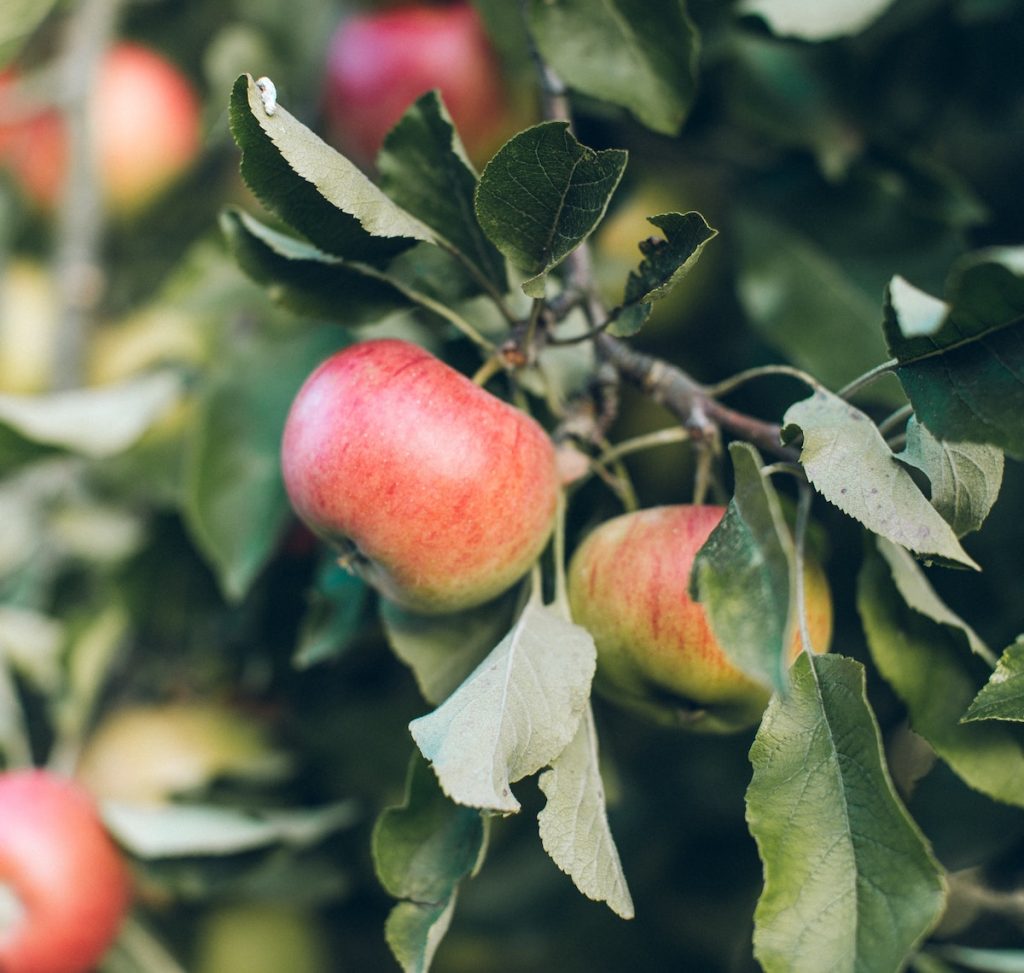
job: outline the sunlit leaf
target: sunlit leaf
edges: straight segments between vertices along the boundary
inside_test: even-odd
[[[828,3],[821,3],[816,0],[742,0],[739,11],[761,16],[775,34],[797,37],[804,40],[819,41],[860,32],[876,19],[892,4],[894,0],[832,0]]]
[[[991,719],[1024,722],[1024,635],[1003,652],[992,675],[972,703],[962,721],[987,720]]]
[[[596,652],[592,637],[583,629],[566,621],[556,610],[543,606],[536,598],[530,601],[509,633],[447,700],[431,713],[412,722],[409,728],[421,752],[431,763],[445,793],[458,803],[504,813],[517,812],[520,807],[509,785],[551,763],[574,737],[587,700],[596,662]]]
[[[853,973],[864,970],[899,970],[942,913],[945,893],[942,872],[920,831],[897,798],[885,766],[877,722],[866,700],[864,670],[858,662],[838,656],[804,654],[794,663],[790,693],[772,698],[749,754],[755,771],[747,793],[747,818],[764,866],[765,885],[755,913],[754,952],[766,973]]]
[[[539,778],[539,787],[548,800],[538,817],[540,835],[544,848],[557,865],[570,876],[579,890],[591,899],[605,902],[621,918],[634,918],[634,907],[607,819],[604,790],[599,767],[597,737],[592,713],[588,705],[572,741]]]
[[[569,86],[600,100],[625,107],[650,129],[672,136],[679,131],[696,95],[699,35],[687,15],[684,0],[530,0],[529,15],[532,35],[543,57]]]
[[[863,412],[832,393],[820,388],[812,396],[791,406],[785,414],[783,436],[791,441],[799,430],[803,437],[800,460],[810,481],[818,492],[844,512],[877,534],[920,554],[940,557],[948,561],[975,568],[976,564],[962,548],[954,532],[921,492],[910,475],[896,460],[877,428]]]
[[[475,203],[478,219],[489,239],[517,267],[531,277],[522,286],[531,297],[543,295],[545,276],[596,229],[625,170],[627,152],[611,149],[596,151],[577,142],[565,121],[544,122],[511,138],[488,163],[478,184]]]

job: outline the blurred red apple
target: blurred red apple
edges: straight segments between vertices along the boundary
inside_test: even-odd
[[[417,4],[353,15],[343,21],[331,38],[328,50],[324,94],[324,108],[331,140],[357,163],[369,167],[390,129],[415,100],[429,90],[438,88],[470,157],[484,160],[508,132],[509,107],[498,60],[474,8],[467,1],[435,6]]]
[[[130,902],[130,878],[119,851],[105,831],[91,798],[71,781],[41,770],[0,773],[0,969],[5,973],[89,973],[114,941]]]
[[[559,484],[554,449],[545,431],[528,415],[500,400],[419,347],[400,340],[384,339],[356,344],[332,356],[309,377],[293,403],[283,436],[282,460],[285,483],[295,511],[312,529],[345,550],[353,567],[388,598],[417,612],[445,613],[480,604],[500,594],[524,574],[543,550],[553,527]]]

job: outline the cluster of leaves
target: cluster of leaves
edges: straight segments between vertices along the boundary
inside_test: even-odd
[[[934,76],[898,53],[912,30],[934,46],[965,23],[982,32],[1020,23],[999,0],[961,0],[952,12],[757,0],[733,8],[676,0],[619,0],[605,5],[534,0],[524,6],[539,53],[572,89],[581,143],[562,119],[545,122],[510,140],[478,177],[435,94],[418,101],[388,137],[373,182],[280,106],[271,116],[250,77],[235,81],[229,113],[245,180],[270,212],[261,220],[234,206],[219,222],[236,263],[297,317],[268,309],[262,292],[237,278],[218,245],[202,240],[153,300],[186,316],[203,349],[109,386],[31,398],[0,396],[0,506],[10,530],[0,545],[0,733],[7,762],[78,746],[106,699],[159,687],[239,684],[275,699],[313,693],[300,674],[315,664],[380,653],[378,629],[411,672],[430,713],[400,688],[374,707],[372,679],[349,689],[315,669],[334,694],[309,709],[352,711],[327,721],[332,744],[316,743],[339,786],[383,803],[398,785],[411,747],[403,802],[380,815],[371,837],[377,877],[391,897],[387,942],[405,970],[426,970],[478,873],[509,882],[502,817],[536,805],[540,845],[584,893],[629,916],[645,849],[671,864],[697,807],[728,818],[710,791],[727,788],[718,773],[686,769],[710,743],[681,746],[590,704],[593,642],[554,604],[518,591],[477,611],[429,621],[380,604],[324,552],[297,570],[281,543],[294,527],[278,472],[277,448],[287,406],[306,373],[328,352],[367,333],[399,333],[465,363],[467,341],[489,358],[521,323],[551,329],[535,363],[508,376],[515,395],[562,432],[589,391],[599,354],[582,336],[594,325],[688,368],[719,374],[782,357],[811,393],[795,400],[776,392],[742,402],[778,424],[785,462],[768,464],[748,442],[732,442],[728,514],[699,559],[692,584],[734,662],[776,690],[749,754],[746,818],[764,869],[752,943],[763,969],[1002,969],[1015,958],[1000,938],[959,946],[926,941],[958,893],[984,887],[973,870],[934,835],[916,780],[938,762],[985,800],[981,821],[993,820],[990,802],[1022,808],[1021,642],[998,653],[953,609],[958,581],[994,560],[978,532],[1024,451],[1022,331],[1024,260],[1019,249],[965,246],[1008,238],[1013,211],[956,135],[981,129],[966,95],[951,90],[943,115],[910,121],[919,105],[937,103]],[[151,815],[113,806],[108,823],[153,878],[189,898],[203,856],[220,864],[202,874],[202,892],[338,895],[342,879],[306,850],[354,821],[350,803],[282,810],[269,804],[182,804]],[[833,655],[782,662],[801,614],[798,597],[808,492],[799,490],[796,531],[780,472],[808,482],[834,541],[842,626]],[[602,220],[647,179],[668,187],[668,202],[645,215],[656,232],[624,268],[601,263]],[[604,796],[639,775],[637,753],[658,751],[649,793],[686,801],[651,838],[635,820],[647,795],[624,797],[619,861]],[[577,283],[571,262],[590,239],[602,288],[611,280],[604,319],[548,314]],[[591,479],[574,487],[567,524],[568,537],[607,514],[609,499]],[[708,304],[717,326],[702,331],[684,301],[705,274],[720,275]],[[522,43],[519,13],[498,0],[480,5],[507,44]],[[529,967],[510,940],[499,967],[466,947],[463,969]],[[667,926],[704,896],[669,897]],[[1006,641],[1020,619],[975,621]],[[599,767],[596,730],[603,715],[614,728]],[[681,459],[662,493],[683,502]],[[613,450],[596,449],[590,471],[614,469]],[[507,890],[478,907],[493,927]],[[720,941],[694,962],[725,969]],[[984,202],[1005,222],[981,233]],[[717,247],[728,247],[734,278],[715,263]],[[952,170],[959,172],[991,195],[980,202]],[[916,754],[910,771],[899,763],[900,740]],[[747,936],[743,916],[720,936]],[[668,948],[648,965],[680,963]],[[1020,833],[1019,809],[1000,844]],[[680,172],[698,188],[671,191]],[[312,717],[298,735],[323,737]],[[31,712],[28,740],[16,715]],[[992,149],[1013,160],[1010,140]]]

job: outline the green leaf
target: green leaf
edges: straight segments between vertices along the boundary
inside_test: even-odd
[[[600,221],[625,169],[627,152],[611,149],[596,151],[580,144],[569,130],[568,122],[556,121],[539,124],[513,137],[487,164],[477,188],[475,203],[478,221],[491,241],[515,266],[531,276],[522,287],[531,298],[543,296],[545,276],[587,237]]]
[[[878,725],[865,697],[864,667],[846,657],[802,654],[792,666],[790,693],[772,698],[750,752],[754,772],[747,794],[747,818],[764,866],[765,885],[755,913],[754,953],[767,973],[810,973],[900,969],[941,915],[944,904],[944,878],[922,834],[897,798],[885,766]]]
[[[762,459],[752,446],[738,442],[729,445],[735,476],[735,491],[724,516],[696,556],[691,575],[691,592],[702,602],[713,631],[730,660],[747,674],[784,693],[788,686],[788,666],[796,623],[795,552],[779,499],[769,479],[761,474]]]
[[[529,9],[530,30],[543,58],[569,86],[596,99],[624,107],[650,129],[668,135],[678,134],[695,98],[699,52],[699,35],[687,15],[684,0],[543,0],[532,0]]]
[[[510,784],[549,765],[572,740],[587,702],[596,663],[596,650],[591,635],[536,599],[530,601],[509,633],[450,697],[432,713],[411,722],[410,729],[420,751],[431,762],[445,793],[458,803],[504,813],[518,812],[520,805],[511,792]]]
[[[539,787],[548,800],[538,816],[539,830],[544,849],[556,864],[571,877],[578,889],[590,899],[605,902],[620,918],[634,918],[634,907],[607,819],[604,789],[600,773],[597,738],[592,711],[588,705],[573,739],[539,779]]]
[[[995,671],[973,701],[961,722],[981,720],[1002,720],[1024,722],[1024,636],[1019,636],[1015,643],[1008,647],[1000,657]]]
[[[955,265],[948,286],[943,314],[936,301],[895,277],[886,291],[884,331],[890,352],[899,362],[897,374],[921,421],[939,440],[989,443],[1020,459],[1024,457],[1024,424],[1019,420],[1024,409],[1024,248],[993,248],[969,255]]]
[[[649,315],[651,303],[668,295],[693,267],[707,242],[717,235],[717,230],[711,228],[698,212],[690,212],[685,214],[669,213],[648,217],[648,222],[664,232],[663,238],[651,238],[639,244],[644,259],[636,270],[629,272],[622,305],[612,312],[615,319],[609,330],[615,335],[625,337],[636,333]]]
[[[964,630],[933,620],[907,604],[895,582],[910,560],[882,546],[886,558],[870,552],[860,573],[857,602],[871,654],[877,668],[908,709],[912,730],[925,739],[963,781],[991,798],[1024,807],[1024,727],[993,721],[960,723],[961,717],[970,705],[990,670],[970,649]]]
[[[56,0],[5,0],[0,12],[0,68],[4,67],[16,55],[32,33],[55,6]]]
[[[755,211],[741,208],[736,213],[736,229],[740,260],[738,287],[740,299],[755,328],[772,346],[783,352],[792,363],[816,376],[826,386],[840,387],[885,359],[885,345],[878,330],[878,299],[849,278],[833,253],[790,226]]]
[[[783,436],[788,440],[794,438],[798,429],[803,435],[800,460],[810,481],[822,496],[875,533],[922,555],[933,556],[977,569],[977,565],[962,548],[954,532],[921,492],[910,475],[896,460],[878,429],[863,412],[825,389],[818,388],[812,396],[793,405],[784,413]]]
[[[421,693],[430,704],[439,705],[462,683],[506,633],[513,620],[513,611],[518,596],[514,590],[509,594],[492,602],[460,612],[442,615],[424,615],[409,611],[384,599],[379,600],[380,617],[386,637],[394,653],[411,668]]]
[[[229,115],[231,131],[242,152],[241,172],[248,186],[267,207],[322,250],[334,256],[355,258],[371,263],[386,260],[419,241],[433,241],[430,229],[394,204],[366,175],[278,105],[273,115],[268,115],[252,77],[244,74],[237,79],[232,92]]]
[[[1004,466],[1004,454],[995,447],[980,443],[946,442],[936,438],[912,416],[907,427],[906,447],[896,458],[920,470],[928,477],[931,488],[931,503],[959,537],[979,529],[987,517],[999,494],[1002,482]]]
[[[963,968],[980,973],[1024,973],[1024,949],[1003,949],[970,947],[951,944],[936,947],[935,952],[944,959],[948,959]]]
[[[816,0],[742,0],[739,9],[741,13],[753,14],[762,17],[775,34],[795,37],[810,41],[820,41],[860,32],[880,16],[892,4],[894,0],[832,0],[828,3],[821,3]]]
[[[440,790],[435,776],[418,754],[414,754],[409,766],[404,804],[386,809],[378,818],[372,835],[372,849],[377,876],[389,894],[401,900],[389,915],[385,928],[386,940],[404,971],[419,973],[428,969],[434,953],[449,925],[459,882],[478,867],[485,848],[485,822],[478,811],[451,803]]]
[[[297,668],[302,669],[336,658],[348,648],[358,631],[368,597],[368,586],[357,576],[340,566],[332,555],[321,563],[310,598],[310,605],[301,627],[293,661]]]
[[[368,267],[327,255],[310,244],[267,227],[240,210],[230,208],[221,215],[220,224],[235,258],[242,270],[256,282],[267,288],[272,298],[296,313],[352,327],[375,322],[389,314],[410,307],[411,301],[383,276]]]
[[[181,378],[171,371],[161,371],[112,385],[57,392],[35,396],[0,394],[0,429],[5,426],[18,437],[31,443],[57,447],[92,458],[108,458],[121,453],[136,443],[153,423],[181,398],[182,384]]]
[[[502,294],[508,286],[504,260],[484,234],[475,216],[474,199],[478,179],[438,92],[434,91],[423,96],[409,108],[386,138],[377,162],[381,188],[400,206],[433,229],[439,238],[461,254]]]
[[[279,844],[300,848],[315,844],[337,830],[350,827],[356,822],[358,814],[353,802],[345,801],[313,809],[263,811],[238,809],[222,806],[185,804],[139,805],[108,801],[101,806],[103,820],[117,841],[131,853],[143,859],[231,855]]]
[[[285,341],[268,342],[242,351],[204,388],[186,447],[184,519],[197,544],[214,567],[224,593],[232,600],[242,599],[273,550],[290,515],[279,464],[280,439],[291,400],[314,367],[344,343],[343,335],[333,327],[322,327]]]

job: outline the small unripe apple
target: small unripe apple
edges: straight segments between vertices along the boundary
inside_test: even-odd
[[[604,522],[583,540],[570,563],[568,586],[574,620],[593,634],[599,655],[595,685],[605,696],[659,723],[712,732],[736,731],[757,722],[770,696],[768,688],[739,670],[726,656],[711,629],[704,608],[690,597],[688,590],[693,559],[725,512],[724,506],[673,505],[631,512]],[[806,561],[805,589],[809,631],[814,651],[826,651],[831,636],[832,610],[828,585],[821,567],[809,557]],[[792,648],[793,659],[802,647],[797,633]]]
[[[478,160],[496,149],[506,131],[509,109],[498,60],[475,10],[467,1],[434,6],[419,3],[353,15],[342,21],[329,42],[324,91],[324,110],[331,140],[357,163],[369,166],[389,131],[415,99],[433,89],[438,88],[470,156]]]
[[[282,461],[285,484],[295,511],[316,532],[346,551],[348,563],[389,599],[415,611],[444,614],[483,603],[507,589],[526,572],[544,548],[553,526],[560,482],[553,448],[545,431],[530,416],[495,397],[418,346],[395,338],[358,343],[332,356],[308,378],[291,407],[283,436]]]
[[[102,61],[95,86],[87,101],[99,183],[107,203],[117,212],[126,214],[139,210],[164,190],[188,168],[200,151],[200,105],[194,89],[183,73],[160,54],[139,44],[124,42],[112,46]],[[10,113],[16,120],[0,127],[0,160],[34,201],[48,209],[58,202],[65,178],[67,148],[64,121],[54,108],[20,117],[9,96],[13,74],[0,83],[0,119]]]
[[[130,876],[118,850],[106,832],[90,797],[74,783],[43,770],[0,773],[0,969],[5,973],[89,973],[114,941],[130,902]]]

